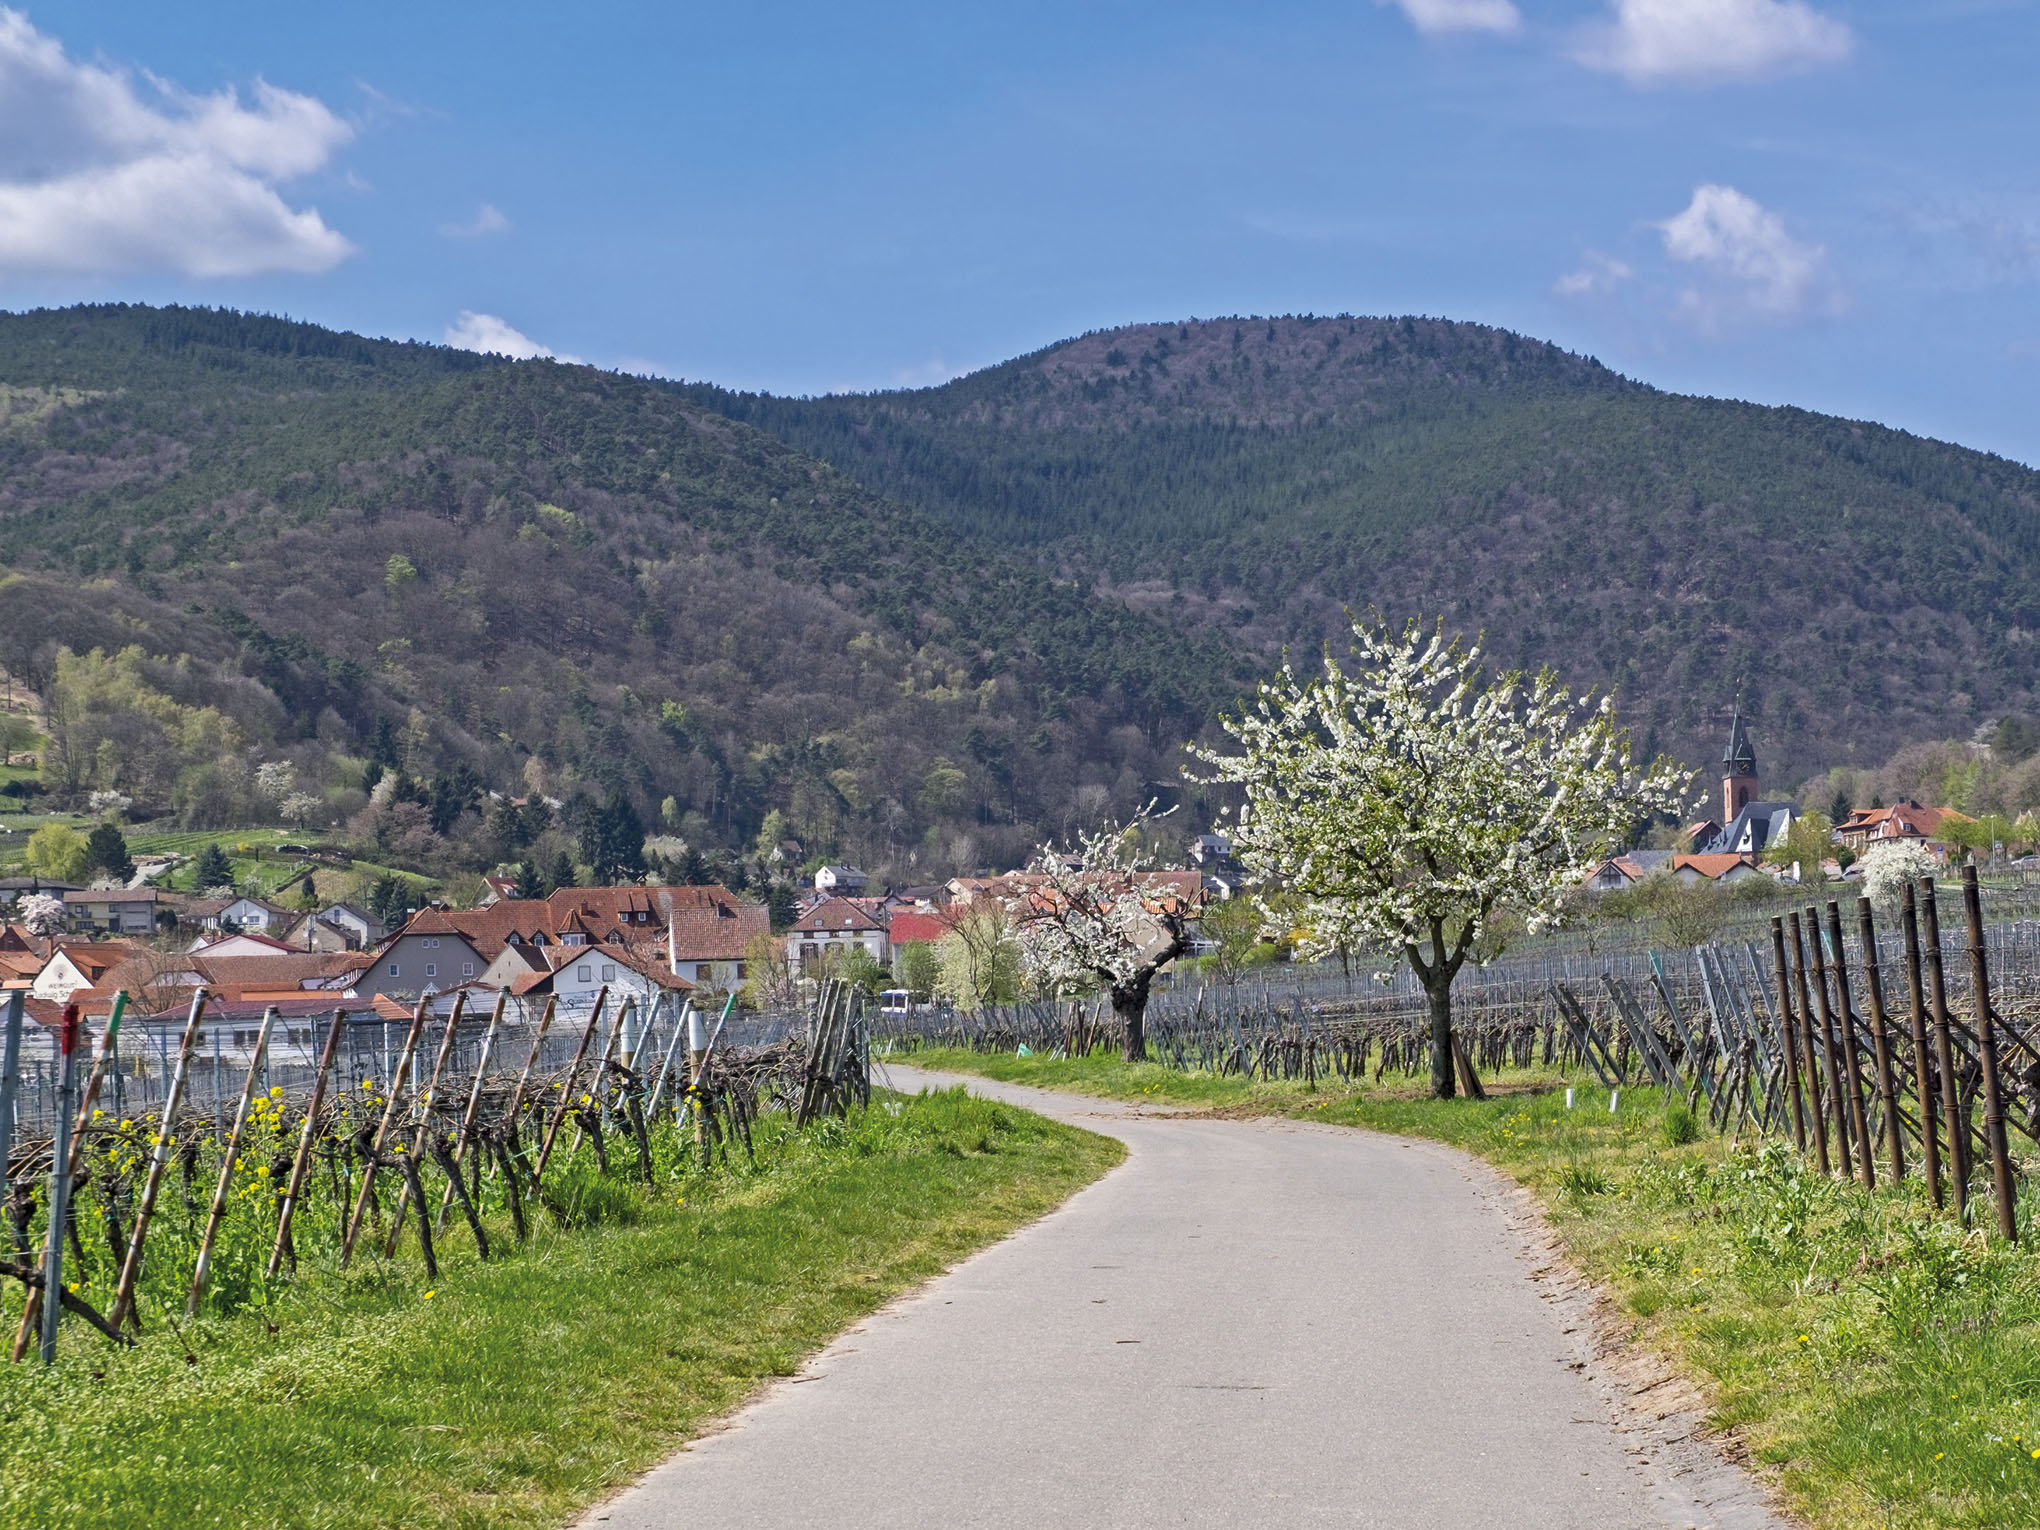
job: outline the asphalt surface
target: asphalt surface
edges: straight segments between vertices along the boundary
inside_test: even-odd
[[[1127,1162],[1058,1210],[858,1325],[809,1364],[582,1521],[605,1530],[698,1530],[702,1527],[1161,1527],[1329,1525],[1401,1530],[1633,1530],[1654,1527],[1781,1530],[1752,1482],[1692,1435],[1693,1420],[1675,1412],[1660,1421],[1627,1395],[1641,1389],[1595,1354],[1584,1292],[1550,1277],[1551,1261],[1509,1190],[1477,1161],[1438,1145],[1301,1123],[1191,1119],[973,1080],[970,1087],[1125,1140]],[[895,1087],[916,1088],[934,1077],[894,1068]]]

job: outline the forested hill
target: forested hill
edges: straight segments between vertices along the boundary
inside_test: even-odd
[[[764,428],[881,492],[1146,608],[1231,634],[1264,654],[1338,635],[1344,607],[1441,616],[1516,663],[1556,665],[1573,683],[1615,683],[1642,742],[1698,761],[1718,752],[1729,700],[1739,683],[1773,781],[1843,761],[1879,759],[1903,738],[1969,734],[1982,721],[2040,706],[2040,475],[2002,458],[1814,412],[1664,394],[1555,347],[1489,327],[1428,319],[1220,319],[1098,332],[927,390],[793,400],[690,387],[695,402]]]
[[[910,880],[1014,857],[1077,809],[1130,808],[1175,771],[1182,745],[1250,674],[1220,635],[1195,636],[967,539],[781,443],[653,384],[557,362],[510,363],[437,347],[374,341],[280,320],[198,310],[98,307],[0,316],[0,663],[49,697],[62,733],[45,774],[62,797],[112,789],[199,824],[245,807],[253,761],[288,756],[342,813],[363,756],[378,752],[411,776],[462,783],[433,803],[434,839],[412,857],[478,865],[492,858],[474,786],[627,799],[655,830],[662,816],[697,848],[750,848],[771,812],[812,851],[865,860]],[[119,671],[59,659],[132,645],[141,654]]]

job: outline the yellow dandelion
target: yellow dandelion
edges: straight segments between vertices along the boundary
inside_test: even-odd
[[[424,1299],[429,1300],[436,1296],[436,1290],[429,1290],[424,1293]]]

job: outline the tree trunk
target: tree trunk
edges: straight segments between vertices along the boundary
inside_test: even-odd
[[[1134,1062],[1147,1060],[1144,1021],[1152,975],[1151,970],[1124,984],[1113,986],[1110,990],[1110,998],[1115,1018],[1123,1028],[1125,1061]]]
[[[1455,1064],[1452,1041],[1450,977],[1433,977],[1426,985],[1429,1002],[1431,1034],[1432,1090],[1435,1099],[1452,1099],[1456,1093]]]

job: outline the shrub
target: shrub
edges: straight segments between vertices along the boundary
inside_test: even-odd
[[[1675,1104],[1666,1113],[1662,1122],[1662,1131],[1666,1143],[1671,1146],[1684,1146],[1698,1141],[1701,1135],[1700,1125],[1694,1113],[1683,1104]]]

